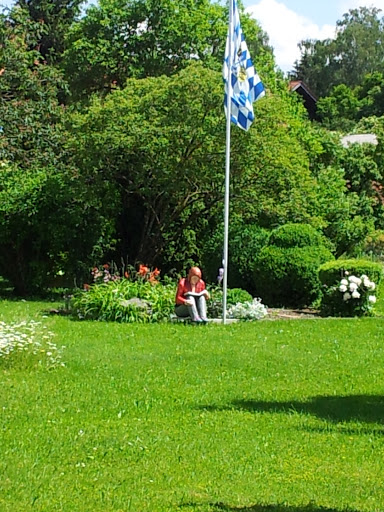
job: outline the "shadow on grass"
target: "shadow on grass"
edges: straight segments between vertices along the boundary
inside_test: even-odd
[[[223,503],[210,503],[208,505],[211,511],[234,512],[358,512],[357,510],[347,509],[339,509],[322,507],[314,504],[310,504],[296,507],[297,506],[275,505],[261,505],[257,504],[244,507],[240,506],[239,507],[227,505]],[[200,504],[192,504],[181,505],[184,507],[193,507],[200,506]]]
[[[310,414],[322,419],[335,423],[355,421],[367,423],[379,423],[384,424],[384,396],[378,395],[351,395],[349,396],[318,396],[310,398],[306,401],[289,401],[285,402],[246,400],[237,400],[226,406],[202,406],[201,408],[207,410],[233,410],[248,411],[256,413],[260,412],[279,413],[291,413],[295,412],[299,413]]]

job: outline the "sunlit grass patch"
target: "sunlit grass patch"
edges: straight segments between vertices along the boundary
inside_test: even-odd
[[[384,478],[384,322],[380,319],[330,319],[280,320],[197,327],[176,324],[146,325],[77,321],[58,316],[42,317],[47,304],[3,302],[0,319],[8,324],[29,318],[44,322],[58,346],[66,345],[65,356],[66,367],[56,371],[27,371],[17,366],[2,372],[0,410],[2,455],[0,459],[0,512],[74,512],[213,512],[381,512],[384,508],[383,482]]]

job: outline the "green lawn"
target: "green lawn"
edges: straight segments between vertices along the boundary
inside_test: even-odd
[[[107,512],[111,511],[158,512],[174,511],[197,512],[329,512],[333,511],[378,512],[384,511],[384,319],[345,319],[265,320],[250,324],[194,326],[176,325],[123,325],[73,321],[69,318],[43,315],[48,303],[2,301],[0,320],[7,321],[33,318],[42,321],[55,335],[55,343],[66,346],[63,358],[67,366],[51,371],[36,367],[1,366],[0,410],[1,414],[0,512]]]

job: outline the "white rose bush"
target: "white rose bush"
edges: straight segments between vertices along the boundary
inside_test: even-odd
[[[376,285],[367,275],[363,274],[361,276],[353,275],[346,271],[343,277],[337,285],[330,287],[326,294],[332,299],[333,313],[339,316],[344,316],[348,317],[355,316],[372,316],[374,304],[376,303]]]

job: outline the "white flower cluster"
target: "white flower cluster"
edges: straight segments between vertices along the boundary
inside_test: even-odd
[[[27,352],[39,357],[39,364],[44,364],[49,368],[66,365],[62,361],[62,351],[65,347],[58,348],[51,340],[53,336],[52,332],[47,331],[45,326],[41,326],[39,322],[32,321],[7,324],[4,322],[0,321],[0,359],[4,359],[17,352]]]
[[[338,288],[341,293],[343,293],[343,300],[347,301],[351,299],[360,299],[363,293],[367,291],[375,291],[375,283],[369,280],[368,276],[364,275],[357,277],[353,275],[347,275],[347,277],[342,279]],[[376,299],[375,295],[368,295],[368,301],[372,303],[376,303]]]
[[[245,320],[256,320],[264,318],[267,314],[267,307],[261,303],[261,299],[255,298],[252,302],[238,303],[228,308],[228,314],[229,318],[233,318]]]

